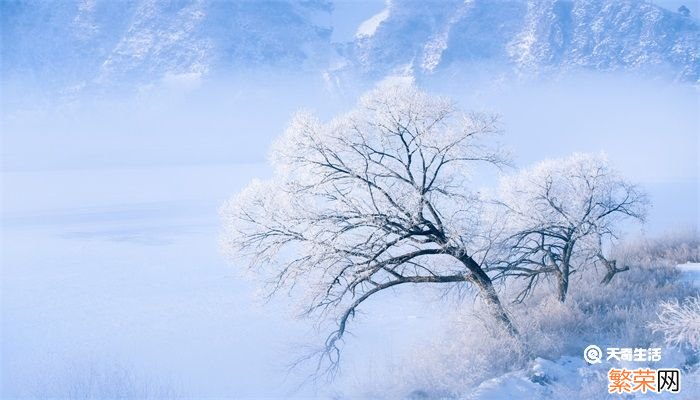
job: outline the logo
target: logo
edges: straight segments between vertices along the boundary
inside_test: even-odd
[[[658,393],[665,392],[676,393],[680,392],[680,369],[660,369],[656,370],[647,368],[643,369],[641,368],[634,370],[611,368],[608,372],[609,385],[608,386],[609,393],[618,394],[638,392],[645,393],[649,392]]]
[[[583,358],[584,356],[584,360],[590,364],[601,363],[602,355],[603,355],[602,351],[598,346],[594,345],[590,345],[585,348]]]

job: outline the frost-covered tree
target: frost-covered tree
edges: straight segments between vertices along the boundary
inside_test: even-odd
[[[517,299],[525,297],[542,277],[554,277],[557,284],[557,294],[560,301],[565,301],[569,285],[570,276],[578,269],[595,264],[602,264],[607,271],[602,283],[609,283],[616,273],[627,270],[626,266],[618,267],[616,261],[606,258],[603,253],[603,242],[618,237],[621,221],[628,218],[643,220],[646,206],[645,196],[639,189],[622,178],[612,169],[604,156],[578,153],[567,158],[544,161],[534,166],[502,179],[499,192],[499,203],[503,206],[506,236],[504,246],[508,253],[495,269],[501,270],[501,276],[515,276],[525,278],[527,283]]]
[[[450,100],[424,93],[411,84],[387,83],[365,95],[353,110],[326,123],[305,112],[297,114],[273,147],[272,156],[275,171],[273,179],[252,182],[221,209],[225,225],[222,243],[224,250],[232,256],[245,255],[251,269],[270,273],[272,293],[293,288],[305,292],[304,313],[336,321],[337,327],[327,338],[322,358],[335,367],[340,356],[339,345],[356,310],[374,294],[398,285],[465,283],[475,288],[495,319],[512,335],[518,335],[482,263],[490,245],[488,229],[482,218],[483,199],[468,185],[468,177],[479,165],[498,166],[503,162],[500,153],[485,145],[483,139],[497,131],[496,119],[488,114],[461,114]]]

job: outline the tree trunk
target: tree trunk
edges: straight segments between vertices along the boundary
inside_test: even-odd
[[[570,269],[568,263],[562,263],[559,271],[557,275],[558,300],[563,303],[566,299],[569,283],[569,277]]]
[[[616,273],[618,271],[612,270],[607,270],[607,271],[600,283],[601,285],[605,285],[609,284]]]
[[[558,285],[558,300],[563,303],[565,302],[567,296],[569,284],[569,280],[571,271],[570,263],[571,257],[572,252],[575,241],[571,241],[565,245],[561,261],[558,267],[557,281]]]
[[[462,254],[459,258],[472,274],[472,281],[479,289],[489,310],[493,316],[506,331],[513,337],[519,337],[519,332],[511,320],[502,304],[490,278],[476,261],[469,256]]]
[[[490,311],[502,327],[504,327],[509,334],[514,337],[519,337],[519,332],[511,320],[503,306],[497,294],[490,278],[486,277],[488,280],[484,282],[480,280],[477,284]]]
[[[624,266],[621,268],[617,268],[616,260],[608,260],[600,254],[598,256],[605,266],[607,271],[604,277],[601,282],[602,285],[606,285],[610,283],[614,276],[619,272],[623,272],[629,270],[629,266]]]

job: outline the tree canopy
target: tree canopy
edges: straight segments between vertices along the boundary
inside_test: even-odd
[[[485,145],[484,138],[498,131],[497,119],[490,115],[460,112],[450,100],[424,93],[411,84],[385,84],[363,96],[355,109],[326,123],[305,112],[295,115],[284,135],[274,144],[272,156],[275,173],[271,180],[253,182],[224,206],[225,232],[222,240],[224,249],[234,255],[247,254],[250,268],[271,272],[271,292],[295,286],[301,288],[307,296],[305,313],[334,317],[338,327],[328,338],[324,350],[331,364],[336,364],[339,354],[338,344],[357,308],[372,295],[390,287],[406,283],[443,283],[468,282],[478,288],[487,306],[507,330],[515,334],[516,330],[503,308],[489,277],[482,267],[481,259],[491,244],[482,216],[482,200],[477,192],[469,187],[468,176],[479,164],[494,166],[503,162],[500,152]]]
[[[487,198],[470,183],[470,176],[483,168],[501,168],[505,158],[488,138],[499,131],[497,118],[486,113],[462,113],[451,100],[422,92],[412,84],[388,82],[367,93],[352,110],[324,123],[310,112],[299,112],[273,146],[271,158],[275,174],[268,180],[254,180],[221,208],[225,228],[220,240],[223,250],[233,258],[245,258],[249,268],[267,277],[270,296],[280,291],[303,291],[302,314],[335,322],[320,353],[318,368],[334,372],[340,357],[340,344],[357,309],[375,294],[402,284],[462,284],[475,289],[485,308],[506,333],[518,339],[519,334],[494,285],[494,279],[513,277],[526,279],[527,284],[516,300],[528,295],[542,277],[556,277],[559,300],[565,301],[570,275],[578,269],[601,262],[608,269],[607,282],[615,273],[625,270],[603,256],[602,242],[616,235],[623,218],[643,219],[646,201],[642,192],[619,176],[601,155],[575,154],[567,158],[546,161],[503,178],[494,198]]]
[[[527,294],[538,278],[553,274],[557,279],[559,300],[564,301],[568,290],[569,278],[574,269],[601,262],[609,272],[603,282],[609,282],[613,275],[625,269],[616,267],[616,261],[603,257],[602,242],[615,237],[624,219],[644,219],[647,201],[645,195],[635,186],[623,179],[610,165],[606,157],[602,155],[576,153],[566,158],[547,160],[503,178],[500,185],[499,200],[504,212],[503,218],[507,221],[503,246],[509,254],[502,257],[500,270],[506,275],[526,277],[531,281],[521,295]]]

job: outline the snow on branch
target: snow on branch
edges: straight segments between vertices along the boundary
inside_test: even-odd
[[[338,329],[329,336],[323,353],[332,366],[336,365],[340,353],[337,346],[357,308],[372,295],[387,288],[404,283],[436,283],[471,282],[481,289],[487,303],[494,308],[498,318],[516,332],[502,308],[489,278],[476,260],[476,255],[485,252],[490,245],[482,223],[482,199],[469,185],[468,176],[480,165],[500,166],[506,160],[501,152],[487,145],[487,137],[499,131],[496,117],[479,113],[461,114],[450,100],[427,94],[408,84],[385,84],[365,95],[354,109],[326,123],[307,112],[298,113],[274,145],[271,158],[276,174],[269,181],[254,181],[222,207],[224,230],[220,241],[224,251],[232,257],[245,256],[251,270],[267,273],[271,295],[281,290],[301,289],[305,293],[304,314],[334,319]]]

